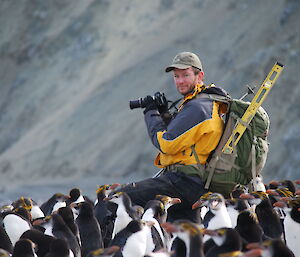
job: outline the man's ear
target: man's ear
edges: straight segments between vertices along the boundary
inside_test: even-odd
[[[198,76],[198,81],[200,82],[204,80],[204,75],[205,75],[203,71],[200,71],[197,76]]]

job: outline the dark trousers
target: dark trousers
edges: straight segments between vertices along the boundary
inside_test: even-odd
[[[173,198],[178,198],[181,200],[181,204],[176,204],[168,209],[168,221],[172,222],[173,221],[179,219],[187,219],[193,222],[200,223],[200,214],[199,210],[192,210],[192,205],[198,200],[200,196],[207,192],[204,188],[204,184],[199,176],[187,175],[183,173],[179,172],[172,172],[168,171],[156,178],[150,178],[143,180],[139,182],[131,183],[126,186],[120,190],[127,193],[130,197],[134,205],[135,204],[144,207],[146,203],[150,200],[154,199],[157,194],[169,196]]]

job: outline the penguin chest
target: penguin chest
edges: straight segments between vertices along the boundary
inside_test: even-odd
[[[284,222],[284,226],[286,242],[287,246],[295,253],[299,253],[300,251],[300,224],[296,222],[291,218],[289,214],[285,216]]]
[[[113,235],[117,234],[120,231],[125,228],[132,219],[126,211],[125,208],[119,207],[117,210],[117,216],[115,220],[114,231]]]
[[[124,246],[122,251],[123,257],[141,257],[145,255],[146,253],[147,238],[147,234],[145,230],[144,229],[142,230],[132,234],[127,240]]]
[[[3,222],[5,230],[10,239],[12,244],[15,245],[15,244],[19,239],[22,234],[26,231],[30,229],[30,226],[27,221],[16,215],[12,214],[9,214],[4,217]]]

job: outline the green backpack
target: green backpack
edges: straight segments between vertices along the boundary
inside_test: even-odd
[[[266,161],[268,150],[268,144],[267,139],[270,123],[269,117],[264,109],[260,107],[236,146],[231,154],[226,154],[221,151],[232,133],[236,123],[243,115],[250,104],[251,103],[235,99],[227,99],[224,103],[228,103],[228,110],[225,116],[225,122],[224,131],[217,147],[210,156],[205,167],[204,177],[204,181],[206,181],[205,188],[209,190],[209,191],[222,193],[226,197],[228,197],[233,188],[239,184],[251,186],[251,181],[260,176]],[[218,97],[214,100],[218,101]],[[224,98],[220,101],[224,102]]]

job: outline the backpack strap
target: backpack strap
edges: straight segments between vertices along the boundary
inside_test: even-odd
[[[198,155],[196,152],[195,147],[195,145],[192,145],[191,148],[193,154],[195,158],[197,163],[197,167],[199,171],[201,177],[203,180],[204,174],[204,172],[205,170],[203,165],[201,165]]]

